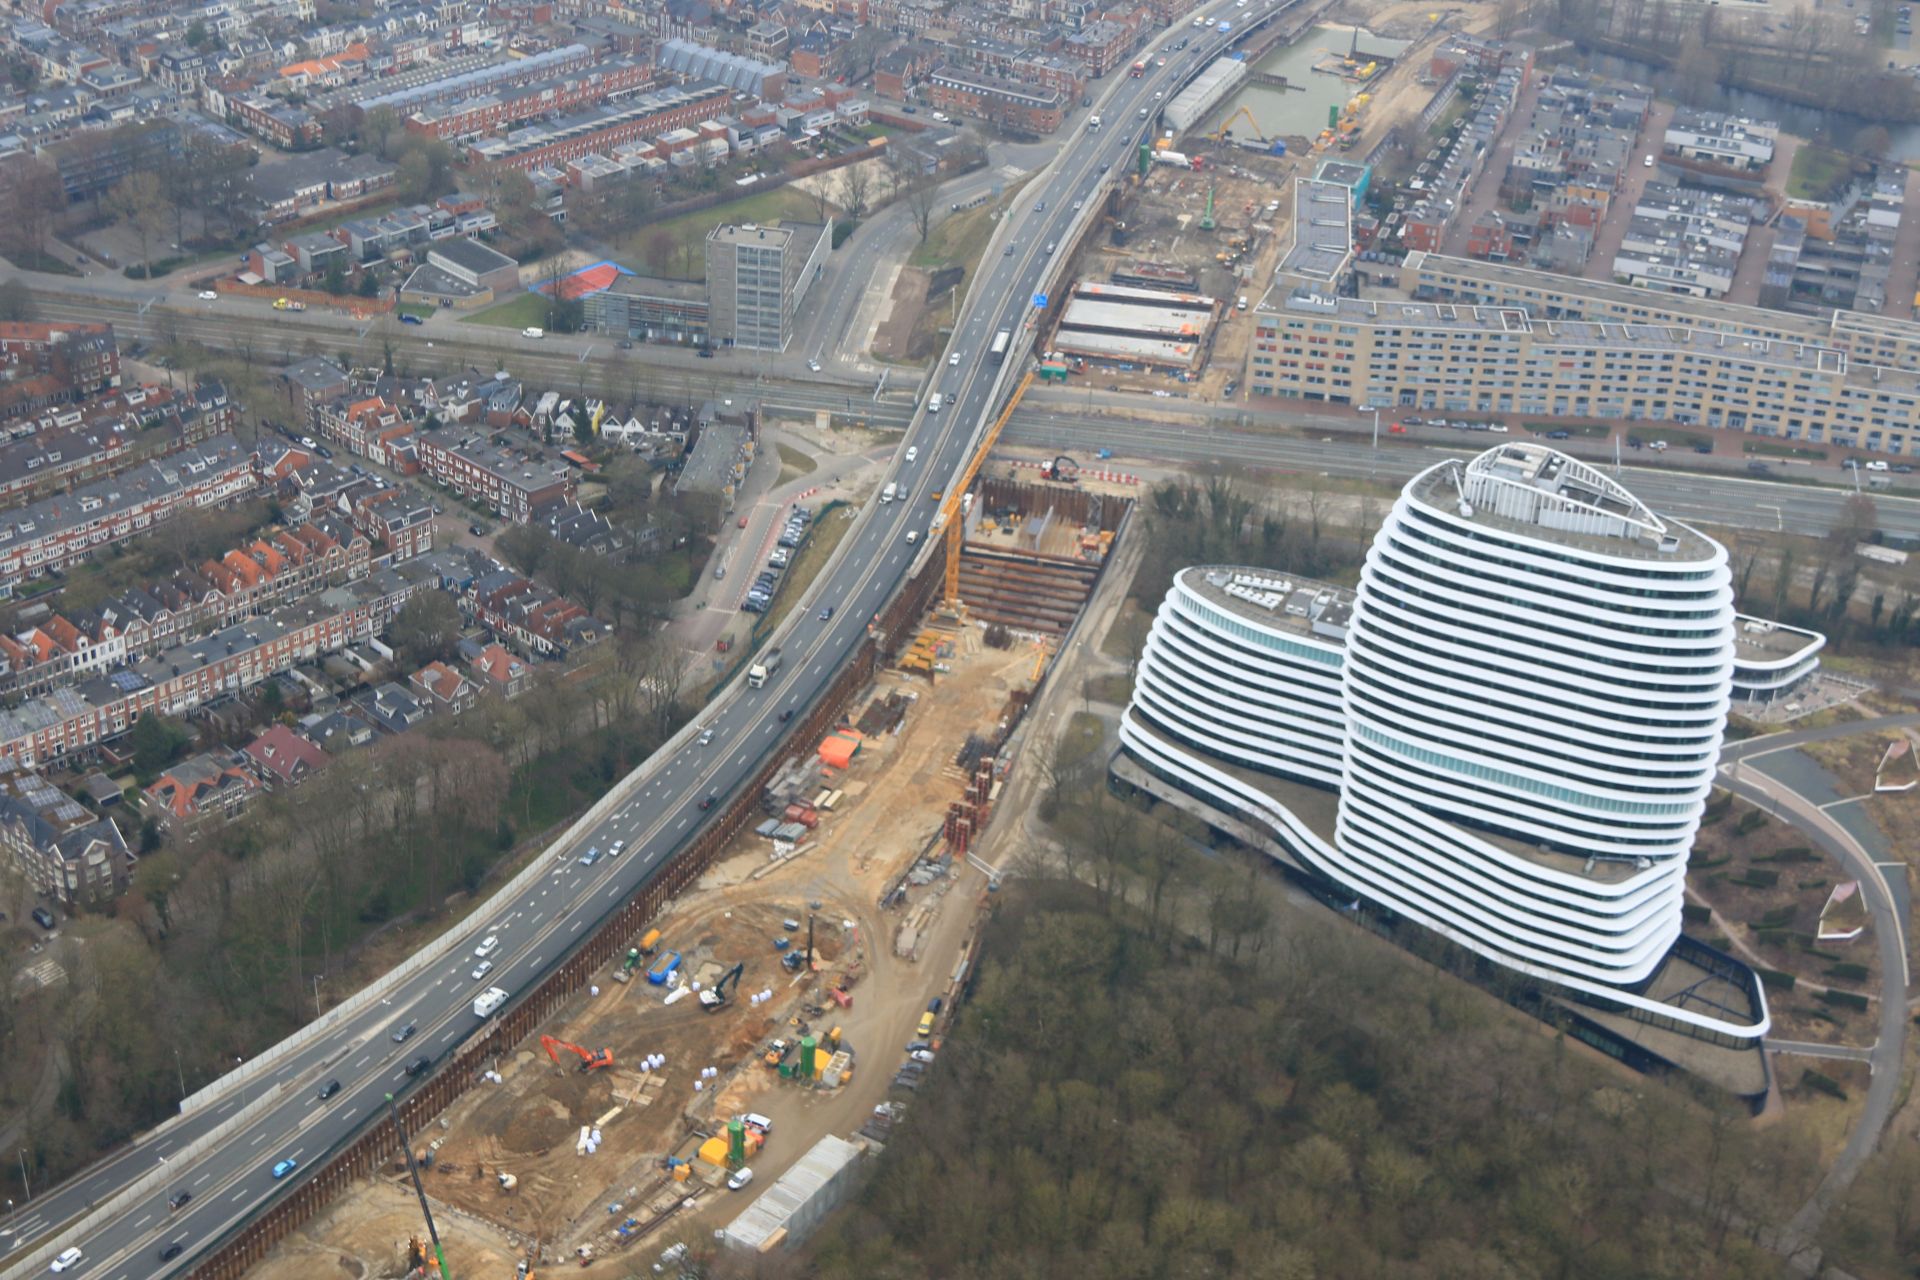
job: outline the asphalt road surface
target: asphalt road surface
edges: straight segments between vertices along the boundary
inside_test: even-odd
[[[958,364],[941,361],[934,384],[947,400],[942,412],[916,414],[900,455],[891,476],[903,489],[900,501],[869,506],[834,565],[783,637],[784,665],[762,690],[735,684],[702,722],[715,731],[712,743],[651,760],[618,785],[625,802],[604,823],[553,858],[552,873],[513,900],[491,903],[472,936],[498,936],[492,971],[475,981],[471,954],[415,976],[392,995],[390,1005],[360,1018],[221,1107],[228,1113],[270,1090],[280,1099],[130,1210],[86,1239],[65,1239],[59,1230],[223,1117],[219,1109],[168,1126],[35,1201],[10,1227],[9,1254],[79,1246],[85,1257],[68,1275],[127,1280],[176,1274],[378,1117],[386,1094],[408,1089],[407,1065],[423,1055],[439,1064],[479,1027],[471,1000],[489,985],[521,992],[550,970],[600,918],[644,885],[690,838],[708,817],[779,746],[785,714],[806,707],[826,687],[927,544],[923,535],[936,507],[928,496],[953,484],[997,407],[991,395],[999,368],[985,358],[994,334],[1003,327],[1019,334],[1032,311],[1030,298],[1052,275],[1080,199],[1092,195],[1106,166],[1118,176],[1138,142],[1138,111],[1230,38],[1209,33],[1185,56],[1141,79],[1118,77],[1097,108],[1114,127],[1068,141],[1058,165],[1037,179],[995,235],[952,344]],[[170,1212],[169,1195],[190,1190],[192,1201]],[[341,1082],[338,1094],[322,1101],[317,1092],[332,1079]],[[248,323],[209,312],[199,324]],[[1245,20],[1250,11],[1221,4],[1220,15]],[[297,1164],[283,1179],[271,1172],[284,1159]],[[587,847],[602,851],[592,866],[579,860]],[[416,1028],[403,1043],[391,1038],[395,1027]],[[179,1257],[161,1263],[162,1249],[182,1245]],[[831,621],[817,617],[824,604],[835,606]]]

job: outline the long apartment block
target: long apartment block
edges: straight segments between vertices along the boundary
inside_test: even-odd
[[[423,561],[411,561],[352,583],[330,587],[305,600],[31,700],[0,714],[0,767],[31,768],[90,748],[127,731],[143,713],[182,714],[220,694],[244,689],[321,655],[380,634],[411,594],[440,587],[438,572]]]
[[[1367,403],[1405,409],[1674,422],[1905,455],[1920,453],[1920,324],[1837,310],[1824,320],[1565,277],[1521,268],[1416,252],[1407,259],[1399,282],[1409,299],[1345,298],[1304,290],[1270,299],[1256,316],[1246,380],[1253,393],[1351,405]]]

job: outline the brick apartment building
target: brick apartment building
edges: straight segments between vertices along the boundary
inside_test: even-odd
[[[1059,89],[1024,84],[958,68],[949,64],[936,69],[927,79],[929,99],[936,108],[958,115],[984,120],[1008,128],[1034,134],[1047,135],[1061,127],[1070,99]]]
[[[26,769],[88,750],[127,731],[140,716],[154,711],[178,716],[222,693],[247,688],[301,663],[378,635],[415,591],[434,588],[434,574],[409,565],[381,571],[351,586],[329,588],[310,599],[255,618],[0,713],[0,763]]]
[[[331,532],[311,523],[269,531],[247,545],[162,581],[130,589],[90,610],[66,610],[12,635],[0,634],[0,691],[31,695],[123,658],[146,656],[321,589],[366,577],[372,570],[370,541],[336,519],[327,521],[337,527]]]
[[[118,350],[113,328],[110,324],[67,322],[44,323],[0,322],[0,420],[38,413],[52,405],[76,402],[117,387],[121,376]]]
[[[573,111],[643,87],[654,79],[653,67],[637,59],[620,58],[557,78],[505,90],[456,99],[420,109],[406,119],[405,126],[409,132],[441,139],[467,138],[500,131],[529,118]]]
[[[571,468],[563,461],[527,444],[495,445],[475,433],[446,429],[416,433],[417,458],[424,473],[461,494],[464,499],[484,505],[503,519],[522,524],[530,522],[535,513],[554,503],[572,499],[576,482]]]
[[[122,471],[143,457],[168,453],[231,428],[236,414],[222,386],[208,382],[189,395],[161,387],[136,387],[112,393],[105,402],[44,409],[31,424],[31,433],[0,445],[0,501],[16,502]]]
[[[733,98],[729,90],[712,84],[651,91],[602,108],[521,130],[504,138],[489,138],[469,148],[468,162],[483,169],[516,169],[526,171],[604,153],[621,144],[696,125],[725,114]]]
[[[9,590],[23,580],[69,567],[108,547],[145,532],[183,510],[220,504],[255,491],[259,484],[252,452],[231,436],[221,435],[174,455],[141,465],[128,473],[98,481],[0,515],[0,591]]]
[[[0,846],[38,893],[53,897],[69,909],[108,902],[129,888],[134,858],[112,819],[97,816],[36,773],[15,770],[0,775]]]

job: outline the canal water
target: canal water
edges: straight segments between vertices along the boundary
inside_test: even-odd
[[[1314,137],[1327,126],[1329,107],[1342,108],[1360,89],[1352,82],[1336,75],[1317,72],[1312,69],[1331,53],[1343,58],[1355,40],[1356,28],[1337,25],[1314,25],[1294,44],[1273,49],[1252,69],[1284,77],[1293,88],[1283,90],[1246,83],[1219,106],[1203,128],[1209,133],[1245,104],[1267,137]],[[1397,56],[1410,42],[1379,37],[1362,29],[1358,31],[1358,47],[1368,53]],[[1237,132],[1244,134],[1244,120]]]
[[[1695,107],[1777,123],[1783,132],[1843,148],[1851,147],[1859,131],[1876,122],[1849,113],[1826,110],[1788,102],[1761,93],[1695,83],[1678,84],[1674,74],[1639,61],[1598,53],[1588,55],[1584,60],[1595,72],[1653,88],[1659,94]],[[1908,163],[1920,162],[1920,125],[1887,125],[1890,141],[1887,158]]]

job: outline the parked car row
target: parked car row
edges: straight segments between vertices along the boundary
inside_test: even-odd
[[[804,540],[811,515],[805,508],[795,507],[777,541],[776,549],[771,553],[767,566],[758,576],[742,604],[744,611],[762,613],[770,606],[779,584],[781,576],[790,565],[793,553]]]

